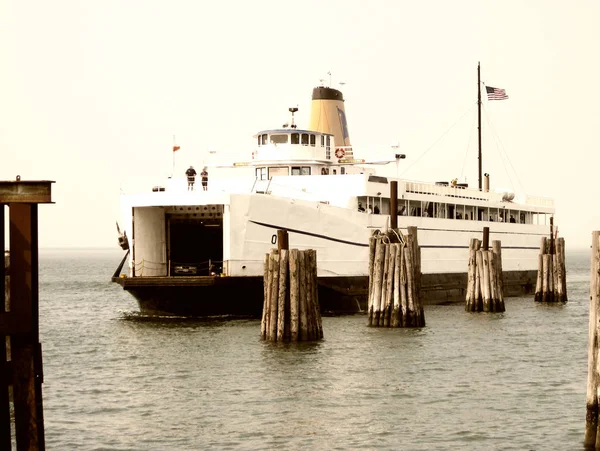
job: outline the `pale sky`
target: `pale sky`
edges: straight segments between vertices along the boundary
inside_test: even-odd
[[[347,1],[289,1],[109,0],[0,0],[0,180],[53,180],[53,205],[40,206],[40,247],[117,247],[115,221],[119,218],[119,190],[130,178],[159,178],[171,173],[173,134],[182,150],[177,153],[175,173],[180,176],[191,163],[200,167],[211,149],[222,161],[249,160],[254,144],[252,135],[262,129],[278,127],[288,120],[287,107],[298,105],[297,124],[307,126],[311,92],[321,78],[343,92],[350,134],[356,158],[393,158],[395,141],[407,156],[399,171],[406,178],[426,181],[459,179],[477,187],[476,121],[477,64],[480,60],[483,83],[507,90],[509,100],[488,102],[484,96],[484,171],[491,174],[491,186],[555,199],[557,225],[569,248],[590,246],[592,230],[600,230],[599,147],[595,136],[600,125],[599,0],[554,1]],[[395,164],[384,169],[393,176]]]

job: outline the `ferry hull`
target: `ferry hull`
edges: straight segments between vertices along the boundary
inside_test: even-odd
[[[145,277],[143,278],[113,278],[114,282],[118,283],[137,299],[142,315],[158,315],[196,317],[225,315],[261,318],[264,298],[262,277]],[[368,276],[358,276],[354,277],[319,277],[319,301],[322,313],[335,315],[360,313],[367,311]],[[422,300],[425,305],[464,302],[467,279],[467,273],[450,273],[446,274],[422,274]],[[532,270],[504,271],[504,296],[508,297],[532,294],[535,287],[537,272]]]

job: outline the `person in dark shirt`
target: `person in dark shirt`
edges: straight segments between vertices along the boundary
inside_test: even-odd
[[[193,167],[194,166],[190,166],[186,171],[185,175],[186,174],[188,182],[188,191],[192,190],[193,192],[194,187],[195,177],[197,173]]]
[[[203,190],[206,191],[207,191],[208,176],[207,167],[204,167],[202,172],[201,173]]]

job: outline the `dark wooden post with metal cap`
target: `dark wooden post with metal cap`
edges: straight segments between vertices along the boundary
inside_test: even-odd
[[[5,247],[5,229],[4,222],[6,205],[9,212],[9,243],[8,266],[4,261],[0,268],[0,291],[5,297],[5,284],[8,278],[4,268],[9,266],[10,284],[7,299],[0,303],[0,357],[0,449],[11,450],[11,433],[8,396],[9,386],[12,386],[13,395],[16,442],[17,450],[45,450],[42,396],[41,388],[43,381],[42,354],[39,336],[38,249],[38,203],[51,203],[51,181],[21,181],[18,175],[16,181],[0,181],[0,242],[3,252]],[[7,342],[10,346],[7,353]]]
[[[398,197],[397,193],[398,193],[398,181],[391,181],[390,184],[390,225],[391,229],[396,230],[398,227],[398,210],[397,205]]]

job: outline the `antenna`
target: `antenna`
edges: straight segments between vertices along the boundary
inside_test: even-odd
[[[298,107],[297,106],[295,107],[290,107],[289,110],[290,111],[292,116],[291,119],[291,123],[290,128],[294,128],[293,129],[297,128],[297,127],[294,122],[294,113],[298,111]]]

